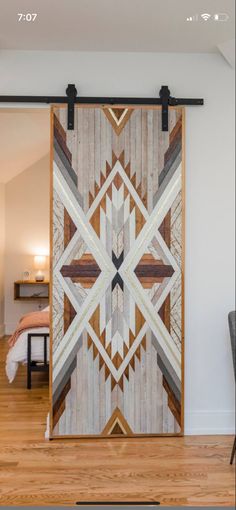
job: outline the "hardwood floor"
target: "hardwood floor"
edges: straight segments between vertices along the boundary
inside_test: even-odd
[[[21,365],[18,370],[16,378],[11,385],[9,384],[5,373],[5,363],[6,355],[8,350],[7,339],[0,339],[0,407],[1,411],[0,422],[0,444],[3,442],[11,442],[34,441],[43,439],[46,426],[46,418],[49,406],[48,404],[49,398],[48,382],[47,377],[44,373],[32,373],[32,391],[26,389],[26,367]]]
[[[9,385],[6,378],[4,365],[7,349],[6,340],[0,340],[0,407],[1,411],[0,424],[0,505],[70,505],[82,500],[101,501],[129,501],[134,500],[160,501],[161,505],[198,505],[233,506],[235,501],[234,486],[235,467],[228,464],[233,440],[232,436],[187,436],[182,438],[120,439],[49,441],[44,441],[45,420],[48,409],[48,389],[44,374],[34,374],[32,390],[26,390],[26,369],[21,367],[13,384]]]

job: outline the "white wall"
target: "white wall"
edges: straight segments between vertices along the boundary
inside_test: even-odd
[[[134,96],[154,97],[162,84],[168,84],[175,97],[205,97],[205,107],[187,107],[186,124],[186,292],[185,399],[186,433],[234,433],[234,382],[227,321],[227,312],[235,308],[234,295],[234,72],[218,54],[167,54],[135,53],[17,52],[2,51],[0,58],[0,73],[1,77],[0,94],[63,94],[67,83],[76,83],[80,95]]]
[[[4,322],[4,263],[5,241],[5,185],[0,183],[0,339],[4,335],[5,331]]]
[[[14,301],[14,281],[21,279],[23,271],[28,270],[32,271],[32,278],[35,274],[35,270],[33,262],[34,255],[38,253],[49,253],[49,199],[50,195],[49,176],[49,155],[44,157],[14,178],[5,185],[5,207],[6,223],[5,256],[4,270],[5,276],[5,326],[6,334],[11,334],[15,329],[16,325],[23,314],[33,311],[38,308],[39,302],[23,301]],[[41,305],[46,306],[47,302],[41,301]],[[45,272],[45,276],[48,276],[48,272]]]

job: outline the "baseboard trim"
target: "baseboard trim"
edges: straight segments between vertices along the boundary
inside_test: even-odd
[[[49,440],[50,438],[50,415],[48,412],[47,416],[46,421],[45,439],[45,440]]]
[[[0,338],[5,336],[5,325],[4,324],[0,324]]]
[[[190,411],[185,413],[185,435],[222,435],[235,434],[235,414],[234,410],[228,410],[216,411]]]
[[[16,325],[18,324],[14,323],[6,323],[5,326],[5,335],[12,335],[14,332],[16,328]]]

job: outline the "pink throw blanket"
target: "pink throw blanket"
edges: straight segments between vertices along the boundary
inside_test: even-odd
[[[8,341],[10,348],[14,346],[21,333],[27,330],[44,327],[49,327],[49,312],[33,312],[23,316],[19,322],[15,332],[14,333],[10,338]]]

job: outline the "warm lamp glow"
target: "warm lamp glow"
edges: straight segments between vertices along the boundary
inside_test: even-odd
[[[39,282],[43,282],[44,280],[44,275],[42,271],[46,266],[46,256],[42,255],[35,255],[34,258],[34,266],[37,271],[35,278],[36,281]]]
[[[45,269],[46,261],[46,256],[40,255],[35,255],[34,258],[34,265],[35,269],[39,270],[41,269]]]

